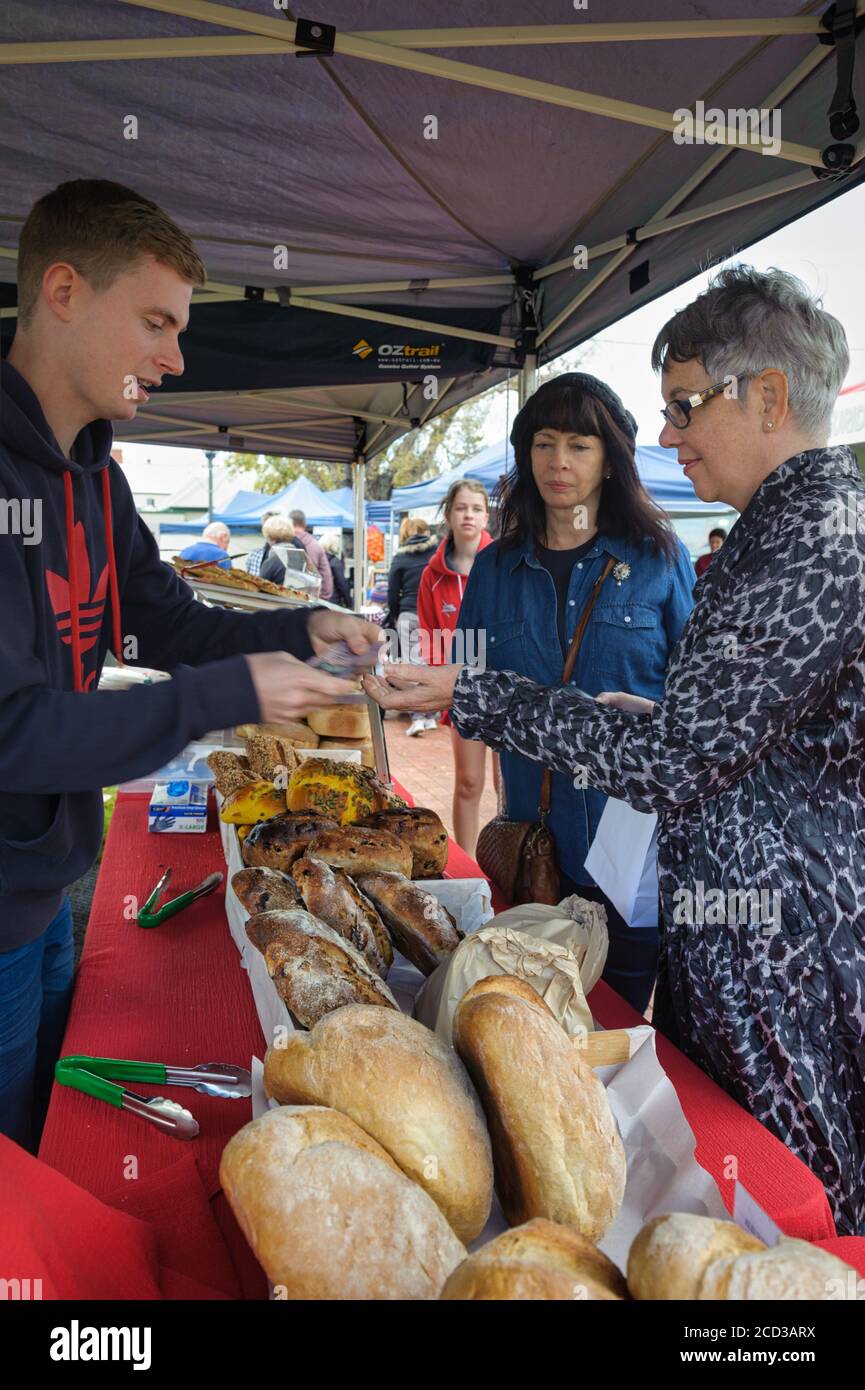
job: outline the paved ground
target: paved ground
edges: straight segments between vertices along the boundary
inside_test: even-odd
[[[454,772],[450,729],[443,726],[408,739],[405,732],[410,722],[406,716],[393,717],[392,713],[386,716],[385,729],[391,775],[410,791],[417,805],[434,810],[441,818],[452,836],[453,832],[452,804]],[[492,754],[488,752],[486,782],[480,808],[480,823],[481,827],[496,814],[496,796],[492,781]]]

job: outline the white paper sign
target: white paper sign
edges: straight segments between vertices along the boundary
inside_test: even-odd
[[[585,867],[625,921],[633,928],[656,928],[658,924],[658,884],[656,854],[657,814],[638,812],[626,803],[615,798],[608,798],[598,826],[598,830],[585,859]]]
[[[734,1204],[733,1219],[738,1225],[770,1247],[777,1245],[783,1234],[780,1229],[737,1179],[734,1190]]]

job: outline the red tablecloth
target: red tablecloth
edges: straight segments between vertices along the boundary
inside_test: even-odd
[[[223,863],[214,813],[206,835],[151,836],[145,830],[146,797],[119,796],[100,873],[63,1051],[192,1065],[210,1060],[247,1064],[265,1045],[236,949],[227,930],[221,889],[155,930],[136,927],[132,899],[142,904],[166,864],[173,867],[172,893],[193,885]],[[149,1232],[148,1267],[140,1273],[140,1295],[127,1292],[134,1279],[118,1280],[116,1256],[106,1268],[102,1296],[176,1297],[265,1297],[265,1281],[218,1187],[218,1159],[230,1135],[251,1117],[250,1102],[214,1100],[192,1091],[169,1092],[192,1108],[200,1124],[200,1137],[185,1144],[165,1136],[135,1118],[77,1092],[55,1086],[37,1165],[14,1174],[20,1202],[23,1183],[37,1213],[61,1196],[67,1210],[74,1205],[75,1187],[55,1187],[44,1163],[85,1190],[80,1218],[70,1229],[85,1233],[95,1217],[87,1193],[101,1199],[95,1210],[125,1213],[127,1224],[112,1239],[126,1239],[136,1260],[142,1260],[142,1232]],[[837,1241],[822,1186],[803,1164],[659,1035],[658,1053],[697,1137],[697,1159],[715,1176],[728,1206],[733,1185],[723,1172],[735,1158],[741,1181],[786,1233],[824,1242],[865,1273],[865,1240]],[[593,1013],[605,1027],[635,1025],[639,1016],[601,983],[590,994]],[[479,876],[478,866],[452,843],[447,872],[453,877]],[[76,1266],[73,1244],[68,1244],[66,1270],[45,1270],[54,1287],[70,1288]],[[100,1297],[92,1257],[80,1282],[80,1297]],[[10,1172],[9,1148],[0,1147],[0,1190]]]

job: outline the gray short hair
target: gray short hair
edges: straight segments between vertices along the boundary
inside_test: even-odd
[[[214,540],[219,537],[226,537],[230,540],[231,533],[229,527],[223,523],[217,522],[212,522],[204,528],[202,535],[205,539]]]
[[[279,513],[271,513],[262,525],[262,533],[267,541],[279,542],[292,540],[295,534],[293,525],[289,518]]]
[[[652,349],[653,370],[667,369],[669,362],[701,361],[714,383],[729,376],[752,377],[767,369],[782,370],[788,379],[790,408],[803,432],[827,435],[833,408],[849,368],[849,351],[844,328],[796,276],[774,268],[764,273],[742,263],[720,271],[694,302],[673,316],[659,332]]]

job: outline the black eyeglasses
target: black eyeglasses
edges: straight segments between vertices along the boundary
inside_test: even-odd
[[[666,420],[676,428],[681,430],[687,428],[691,421],[691,414],[695,408],[720,394],[727,392],[732,383],[735,387],[742,378],[728,376],[724,381],[704,389],[680,400],[673,400],[660,411]]]

